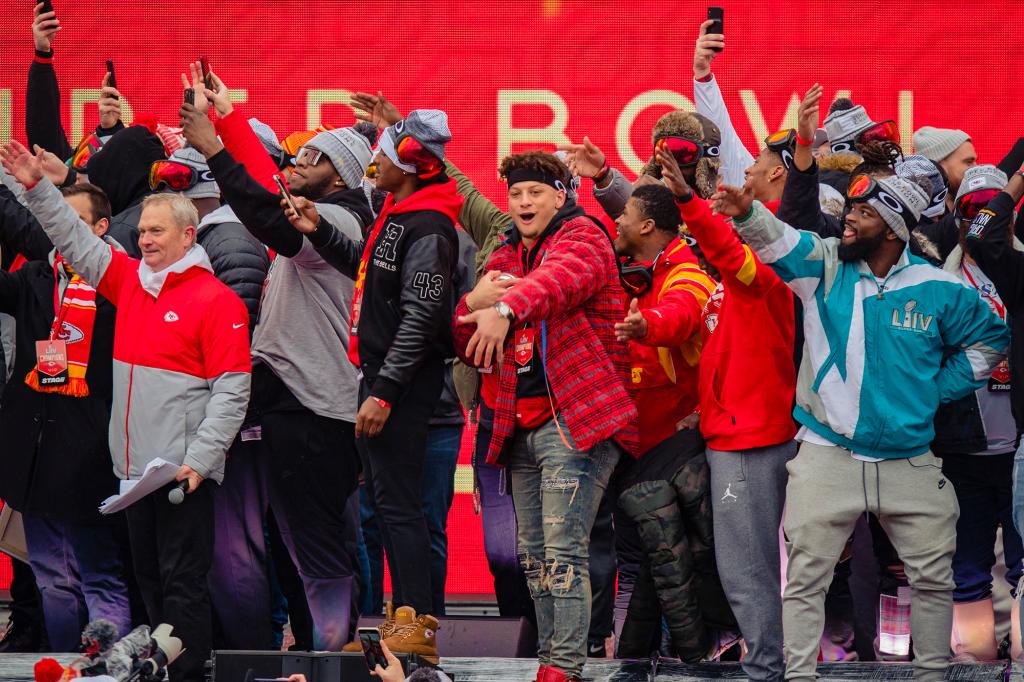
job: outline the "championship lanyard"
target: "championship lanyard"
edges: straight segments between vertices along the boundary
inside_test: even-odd
[[[1000,319],[1005,321],[1006,311],[1006,306],[999,299],[998,295],[994,296],[981,288],[972,275],[966,261],[961,262],[961,269],[970,283],[978,292],[981,296],[989,301],[995,312]]]

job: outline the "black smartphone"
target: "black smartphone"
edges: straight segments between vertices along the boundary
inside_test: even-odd
[[[186,88],[184,91],[184,103],[195,106],[195,93],[193,88]]]
[[[380,632],[375,628],[358,628],[357,632],[367,665],[370,671],[374,671],[378,664],[385,669],[388,667],[388,663],[381,647],[381,641]]]
[[[112,60],[106,60],[106,67],[107,71],[110,75],[108,83],[110,87],[117,88],[116,80],[115,75],[114,64]]]
[[[205,88],[212,91],[214,90],[212,80],[210,76],[210,70],[208,61],[206,55],[200,57],[201,69]]]
[[[279,189],[279,192],[286,201],[291,209],[298,215],[299,212],[294,203],[292,196],[289,191],[286,184],[283,181],[280,175],[274,175],[273,177]]]
[[[50,0],[42,0],[43,6],[41,10],[41,14],[43,14],[54,11],[53,6]],[[33,2],[34,6],[37,3]]]
[[[707,19],[714,22],[707,30],[705,34],[719,34],[724,35],[724,8],[716,6],[710,6],[707,10]],[[716,49],[715,51],[720,51],[720,49]]]

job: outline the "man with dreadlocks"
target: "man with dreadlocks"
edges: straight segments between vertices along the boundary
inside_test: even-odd
[[[904,561],[911,588],[911,628],[915,657],[915,679],[941,680],[948,661],[953,581],[951,564],[958,511],[955,495],[929,448],[934,435],[932,420],[939,404],[960,398],[982,385],[1005,355],[1010,336],[1004,324],[973,291],[909,252],[907,242],[929,200],[927,192],[914,180],[858,174],[850,181],[849,206],[842,239],[822,239],[817,233],[790,228],[753,199],[749,190],[726,187],[715,195],[715,210],[733,218],[739,235],[803,301],[806,342],[797,387],[795,417],[801,425],[799,454],[787,465],[789,476],[784,527],[789,561],[783,607],[788,680],[813,680],[824,619],[824,595],[838,559],[860,514],[873,510]],[[807,147],[811,140],[804,135],[799,144]],[[849,485],[860,478],[862,486]]]
[[[519,278],[512,287],[503,290],[486,277],[456,306],[455,348],[464,361],[483,370],[481,420],[493,423],[487,461],[508,466],[518,527],[518,554],[536,607],[540,666],[537,679],[549,682],[580,678],[585,659],[590,612],[589,535],[608,481],[624,450],[637,450],[637,413],[628,392],[629,362],[625,345],[615,341],[614,324],[622,319],[622,294],[612,244],[605,231],[577,205],[566,202],[569,169],[553,154],[532,152],[505,157],[498,171],[508,184],[509,210],[513,225],[484,268]]]

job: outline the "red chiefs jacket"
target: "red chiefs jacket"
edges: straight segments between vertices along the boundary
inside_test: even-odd
[[[139,478],[149,462],[158,457],[176,464],[186,464],[205,478],[222,481],[226,451],[241,426],[250,396],[250,367],[247,311],[241,299],[215,277],[205,251],[195,244],[186,256],[163,271],[153,272],[144,263],[113,250],[84,225],[51,182],[44,180],[26,192],[26,202],[63,257],[117,309],[113,353],[113,400],[109,432],[110,448],[115,474],[122,479]]]
[[[611,437],[635,456],[637,449],[637,411],[627,389],[630,374],[627,347],[614,339],[614,324],[622,319],[622,292],[613,251],[607,234],[576,206],[559,217],[535,248],[534,267],[527,275],[516,252],[521,239],[513,226],[488,260],[484,270],[497,270],[523,278],[502,297],[515,313],[516,322],[546,323],[546,369],[552,392],[577,448],[584,451]],[[492,439],[488,453],[488,462],[496,463],[506,441],[515,430],[516,362],[511,338],[506,344],[499,377]],[[476,326],[454,323],[455,348],[464,362],[473,363],[464,353]],[[456,317],[470,314],[464,296],[457,306]]]
[[[701,351],[701,318],[705,304],[715,289],[716,282],[700,269],[695,255],[681,239],[677,238],[668,244],[653,266],[653,283],[651,289],[638,298],[638,306],[647,323],[647,333],[643,338],[630,341],[631,387],[639,414],[639,452],[643,453],[675,433],[677,422],[694,411],[698,403],[698,367]]]
[[[700,428],[710,448],[727,451],[743,450],[779,444],[792,438],[797,433],[792,415],[796,378],[793,362],[794,306],[791,290],[739,240],[730,223],[712,213],[705,200],[695,197],[679,205],[685,224],[700,246],[707,260],[719,270],[722,280],[705,307],[702,333],[704,338],[699,373],[701,419]]]

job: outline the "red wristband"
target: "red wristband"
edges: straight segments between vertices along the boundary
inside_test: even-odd
[[[371,400],[372,398],[381,408],[388,409],[392,409],[392,404],[384,400],[375,396],[371,396]]]
[[[700,82],[709,82],[713,79],[713,75],[710,71],[708,74],[702,77],[697,79]]]
[[[30,185],[26,185],[25,188],[26,191],[30,191],[35,187],[41,182],[41,179],[34,182]]]
[[[607,177],[610,172],[610,167],[606,161],[598,172],[592,179],[596,183],[603,181]]]
[[[813,139],[807,140],[809,139],[803,138],[797,131],[795,138],[797,143],[803,146],[811,146],[813,143]]]

